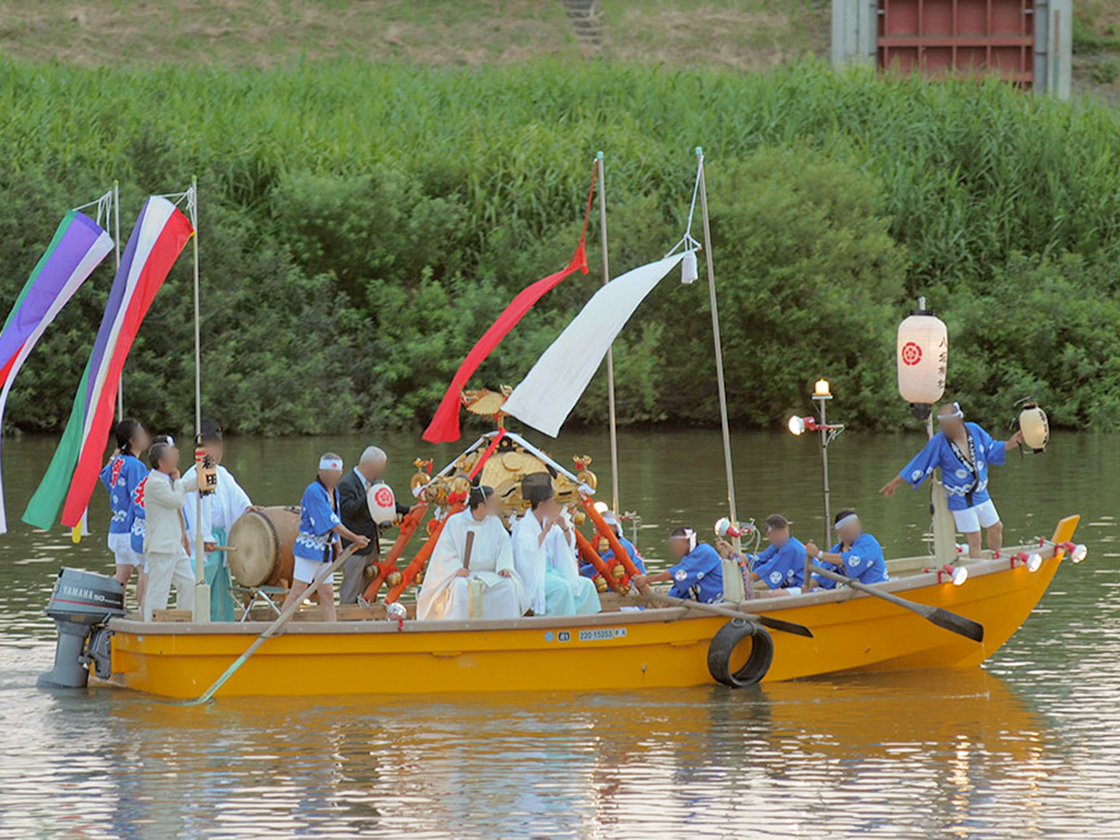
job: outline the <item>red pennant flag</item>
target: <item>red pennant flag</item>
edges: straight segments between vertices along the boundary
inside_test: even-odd
[[[498,318],[471,349],[452,380],[431,422],[423,434],[423,440],[433,443],[457,441],[460,437],[459,414],[462,390],[469,379],[491,352],[539,299],[567,277],[577,271],[588,273],[585,245],[587,227],[595,185],[597,166],[593,166],[593,174],[580,241],[571,259],[564,269],[535,282],[521,291],[508,305]]]

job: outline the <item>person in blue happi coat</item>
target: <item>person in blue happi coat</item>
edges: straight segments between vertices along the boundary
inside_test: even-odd
[[[671,534],[669,541],[671,553],[678,562],[667,570],[653,574],[638,576],[632,580],[641,591],[648,584],[671,581],[673,585],[668,594],[672,597],[697,600],[703,603],[714,603],[720,601],[723,595],[722,560],[715,548],[706,543],[698,543],[695,530],[689,527],[676,528]]]
[[[797,589],[803,586],[806,556],[806,548],[798,539],[792,536],[789,521],[782,514],[773,514],[764,521],[764,527],[770,544],[763,552],[748,557],[752,571],[752,581],[762,581],[770,590]]]
[[[109,492],[111,513],[107,543],[115,558],[115,579],[123,585],[127,584],[134,570],[142,571],[143,563],[142,546],[139,552],[133,551],[130,535],[132,524],[133,498],[137,486],[149,473],[141,458],[147,451],[151,443],[149,435],[138,421],[132,418],[124,418],[114,426],[116,449],[109,461],[100,473],[100,479]]]
[[[631,561],[641,574],[646,574],[644,560],[634,544],[623,536],[618,519],[612,511],[601,511],[604,521],[613,532],[628,555]],[[602,560],[610,567],[614,560],[614,553],[605,538],[601,538],[600,545],[601,550],[599,553]],[[580,565],[580,575],[594,579],[598,573],[595,567],[589,562],[581,560]]]
[[[847,509],[838,513],[834,519],[834,525],[839,541],[828,551],[823,551],[811,541],[805,545],[807,554],[824,568],[865,584],[877,583],[888,580],[885,560],[881,546],[874,536],[864,530],[855,510]],[[831,589],[836,587],[837,582],[814,573],[809,588],[818,587]]]
[[[343,459],[335,453],[329,452],[320,457],[316,479],[308,485],[301,498],[299,531],[293,546],[293,579],[283,609],[299,601],[312,582],[326,574],[334,557],[335,550],[340,551],[339,538],[344,538],[361,549],[369,543],[369,536],[356,534],[344,525],[340,517],[340,497],[338,488],[343,472]],[[333,587],[331,580],[324,580],[317,591],[323,619],[327,621],[336,621]]]
[[[957,529],[964,534],[968,542],[970,557],[979,558],[981,550],[981,528],[987,529],[988,547],[997,554],[1002,547],[1003,528],[996,508],[988,492],[988,465],[1004,465],[1007,452],[1018,447],[1022,441],[1022,434],[1018,431],[1006,442],[994,440],[979,424],[964,421],[964,413],[958,402],[941,405],[937,417],[940,429],[902,471],[879,490],[887,497],[892,497],[898,485],[905,481],[916,489],[939,468],[950,511],[953,515]]]

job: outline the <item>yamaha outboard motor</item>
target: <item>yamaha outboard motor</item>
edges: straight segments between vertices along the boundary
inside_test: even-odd
[[[109,641],[112,635],[106,626],[108,619],[125,615],[123,585],[111,577],[72,568],[63,568],[58,575],[47,609],[47,615],[57,623],[58,635],[54,666],[51,671],[40,676],[37,683],[40,687],[81,688],[86,687],[89,674],[88,665],[93,662],[98,677],[107,679],[111,674]]]

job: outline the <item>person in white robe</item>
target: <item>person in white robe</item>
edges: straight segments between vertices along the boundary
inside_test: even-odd
[[[556,500],[553,488],[549,484],[534,486],[529,490],[531,509],[514,525],[513,538],[515,564],[528,592],[529,608],[537,615],[584,615],[600,612],[601,606],[594,583],[588,578],[580,576],[578,563],[572,547],[574,540],[573,527]]]
[[[472,488],[467,509],[450,517],[444,526],[427,567],[417,602],[417,619],[422,620],[465,620],[471,617],[471,589],[481,593],[481,616],[486,619],[513,619],[523,615],[527,607],[524,587],[514,565],[510,538],[498,514],[498,500],[491,487]],[[466,557],[468,538],[472,533],[470,555]]]
[[[235,621],[235,603],[230,591],[231,579],[226,552],[216,550],[225,545],[230,528],[246,511],[255,509],[249,497],[226,467],[221,464],[224,453],[224,442],[221,429],[217,422],[208,418],[203,420],[201,445],[216,460],[216,491],[202,497],[201,527],[205,557],[204,566],[205,579],[211,588],[211,621]],[[193,492],[187,494],[184,510],[184,516],[188,529],[191,561],[193,566],[198,533],[195,521],[197,514],[197,495]],[[194,477],[196,473],[193,465],[184,476],[185,479]]]

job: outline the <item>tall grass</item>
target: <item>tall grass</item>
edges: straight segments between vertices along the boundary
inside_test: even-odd
[[[460,71],[352,64],[298,66],[269,72],[164,68],[148,70],[91,70],[6,63],[0,65],[0,153],[8,171],[46,168],[60,179],[143,177],[168,188],[199,172],[208,188],[247,206],[266,202],[279,174],[292,170],[356,175],[384,165],[421,177],[433,190],[459,192],[480,232],[514,218],[538,234],[568,216],[586,187],[589,160],[597,148],[608,152],[613,182],[630,191],[677,198],[690,175],[689,151],[698,143],[705,146],[716,181],[721,160],[745,155],[761,145],[803,143],[853,163],[883,184],[893,235],[911,250],[911,273],[919,277],[971,278],[1015,249],[1034,254],[1070,250],[1090,256],[1115,246],[1120,231],[1118,125],[1111,110],[1087,103],[1077,107],[1022,94],[998,82],[884,81],[868,73],[835,74],[813,62],[758,76],[590,64],[505,67]],[[135,171],[146,163],[156,171]]]

